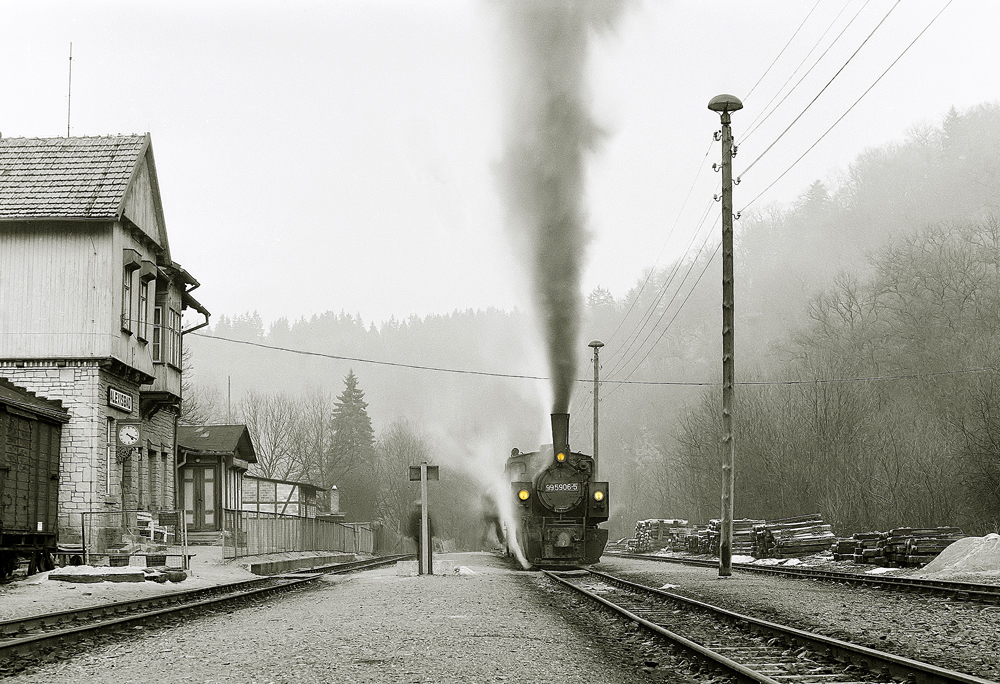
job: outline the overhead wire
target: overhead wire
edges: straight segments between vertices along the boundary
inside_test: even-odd
[[[614,363],[609,374],[616,372],[622,361],[629,352],[645,328],[659,304],[675,278],[680,262],[678,261],[659,289],[659,293],[650,303],[640,321],[627,337],[630,341],[613,352],[609,360]],[[639,301],[642,293],[655,273],[655,268],[664,251],[702,171],[706,160],[712,149],[714,141],[708,147],[683,204],[677,215],[666,240],[654,264],[650,269],[638,291],[634,295],[628,309],[609,339],[608,344],[615,339]],[[746,96],[747,98],[766,77],[806,24],[819,5],[819,0],[817,0],[795,31],[772,62]],[[664,308],[645,339],[649,337],[663,319],[677,295],[677,290],[668,305]],[[684,254],[689,253],[711,207],[710,203]],[[688,266],[689,269],[694,268],[693,260]],[[704,247],[704,242],[699,250],[699,255]],[[687,273],[682,281],[687,280]],[[634,358],[635,354],[628,358]]]
[[[833,27],[836,22],[847,8],[852,0],[848,0],[800,63],[785,82],[775,93],[771,100],[761,109],[756,118],[752,121],[739,141],[741,145],[751,138],[754,132],[769,119],[772,114],[791,96],[819,64],[834,46],[838,43],[845,33],[872,0],[867,0],[830,44],[795,84],[772,109],[771,105],[791,80]]]
[[[676,260],[664,281],[657,289],[658,294],[654,297],[647,307],[642,320],[629,335],[625,344],[615,350],[608,360],[612,365],[608,375],[615,373],[622,364],[626,356],[635,344],[672,285],[682,265],[681,260]],[[688,246],[683,253],[689,254],[700,233],[714,202],[710,202],[699,220],[697,229],[692,233]],[[662,312],[654,325],[654,329],[676,297],[676,292]],[[710,236],[707,234],[697,254],[700,254]],[[693,261],[688,264],[688,269],[693,268]]]
[[[609,371],[608,376],[612,375],[620,369],[628,366],[650,338],[666,315],[677,298],[689,276],[698,263],[698,259],[711,238],[711,230],[706,232],[705,236],[697,252],[687,265],[685,273],[677,287],[673,289],[673,294],[667,304],[663,306],[655,323],[649,327],[647,334],[628,358],[624,358],[627,353],[635,347],[639,336],[646,327],[644,321],[643,327],[637,330],[636,335],[627,349],[621,355],[613,368]],[[659,306],[668,289],[670,283],[672,283],[679,269],[680,262],[678,261],[660,295],[651,306],[651,311],[655,311]],[[707,210],[702,220],[702,225],[707,217]],[[697,231],[692,238],[692,243],[697,237]],[[677,318],[675,314],[671,321]],[[662,339],[662,335],[657,339]],[[699,225],[699,233],[701,228]]]
[[[682,204],[672,225],[657,257],[653,264],[632,300],[631,304],[619,323],[615,330],[609,338],[606,344],[610,344],[615,338],[628,318],[653,274],[655,273],[655,268],[667,247],[693,191],[702,172],[706,161],[714,144],[710,143],[708,148],[702,158],[702,161]]]
[[[675,266],[675,268],[667,279],[666,279],[659,295],[655,298],[653,302],[647,310],[642,320],[635,329],[634,334],[629,334],[630,342],[612,355],[612,359],[618,358],[608,375],[608,382],[613,382],[613,378],[611,376],[623,366],[627,366],[636,356],[657,328],[669,309],[670,305],[675,301],[677,295],[680,291],[680,285],[671,300],[661,313],[656,322],[644,338],[639,348],[626,358],[626,356],[632,349],[638,339],[641,335],[642,331],[649,322],[652,316],[652,313],[662,300],[665,293],[675,277],[677,271]],[[805,113],[829,86],[854,58],[875,33],[884,23],[892,12],[900,2],[900,0],[898,0],[889,10],[875,27],[841,67],[806,107],[796,118],[769,146],[765,151],[754,160],[744,171],[744,173],[757,163],[785,134]],[[869,3],[867,1],[845,27],[817,60],[810,69],[785,96],[778,104],[775,109],[782,104],[791,92],[795,90],[822,59],[843,35],[846,30],[855,21],[862,11],[866,8]],[[651,352],[654,347],[656,346],[666,333],[670,326],[679,314],[680,310],[689,299],[693,290],[692,288],[688,293],[682,302],[680,307],[661,332],[659,336],[650,348],[648,349],[639,362],[626,377],[630,378],[638,368],[645,360]],[[773,67],[780,57],[785,51],[802,28],[817,6],[814,5],[803,21],[796,30],[796,31],[779,53],[779,54],[754,86],[748,94],[748,96],[752,93],[763,80]],[[612,339],[620,331],[628,317],[631,313],[639,299],[639,295],[645,288],[647,286],[655,271],[655,264],[654,266],[647,275],[638,293],[633,299],[628,310],[616,329],[612,336]],[[835,23],[837,19],[841,16],[846,9],[849,3],[847,3],[840,11],[814,46],[802,61],[793,73],[791,77],[790,76],[780,88],[784,88],[801,66],[808,58],[811,53],[815,51],[816,47],[822,39],[829,31]],[[710,144],[709,149],[706,153],[703,159],[701,167],[692,186],[689,190],[688,195],[685,199],[685,204],[687,202],[695,183],[697,182],[697,178],[704,166],[704,158],[706,159],[711,150],[712,145]],[[693,268],[697,258],[689,264],[689,271],[685,275],[681,282],[681,286],[687,279],[687,278],[690,273],[690,268]],[[818,139],[794,164],[792,166],[796,164],[809,152],[819,141]],[[707,263],[696,281],[696,285],[700,280],[708,266]],[[747,206],[758,199],[764,193],[761,193],[750,202]],[[916,37],[918,38],[928,29],[930,24]],[[881,75],[869,88],[869,90],[881,79]],[[707,240],[698,251],[699,255],[707,242]],[[768,189],[781,178],[779,177],[766,189]],[[690,248],[693,244],[693,238],[686,253],[689,252]],[[677,222],[676,219],[674,225],[671,229],[671,235]],[[781,176],[785,175],[791,168],[790,166]],[[660,256],[657,257],[657,263],[663,251],[661,248]],[[699,228],[695,233],[695,237],[699,231],[700,233],[700,225]],[[755,127],[747,136],[755,130],[757,129]],[[903,56],[901,54],[896,61]],[[781,89],[777,90],[780,94]],[[915,38],[913,42],[917,42]],[[952,0],[949,0],[949,5]],[[847,112],[846,111],[844,115],[845,117]],[[907,50],[910,49],[908,45]],[[665,242],[664,247],[665,249],[666,244]],[[930,22],[933,23],[934,19]],[[864,93],[867,94],[868,90]],[[773,102],[774,98],[770,101]],[[773,113],[774,109],[770,112]]]
[[[606,396],[610,396],[624,384],[629,382],[631,377],[642,365],[645,360],[653,350],[659,343],[681,311],[707,271],[709,267],[713,262],[721,249],[721,242],[708,260],[705,263],[695,282],[689,290],[685,298],[659,336],[655,342],[647,349],[646,353],[633,367],[627,376],[621,381],[617,381],[609,378],[609,382],[621,382],[617,386],[610,391]]]
[[[765,150],[746,167],[739,175],[740,179],[757,164],[788,132],[804,115],[838,77],[884,23],[902,0],[897,0],[881,20],[837,71],[795,118],[771,143]]]
[[[820,0],[817,1],[798,27],[772,62],[754,85],[748,92],[745,97],[749,98],[757,87],[765,78],[787,49],[809,18],[820,4]]]
[[[251,341],[241,340],[199,332],[191,332],[191,336],[292,354],[317,357],[341,361],[349,361],[375,365],[424,371],[487,377],[544,381],[550,381],[550,377],[521,374],[492,372],[450,368],[370,359],[303,350]],[[892,375],[866,376],[857,376],[842,378],[825,378],[802,380],[755,381],[739,381],[734,384],[746,386],[784,386],[900,380],[989,372],[1000,372],[1000,367],[976,367],[942,371],[903,373]],[[662,386],[722,386],[721,381],[674,381],[624,380],[601,380],[602,384]],[[584,383],[593,383],[593,378],[576,378],[573,382]]]
[[[742,211],[754,203],[787,174],[793,168],[833,130],[882,79],[900,60],[950,5],[953,0],[949,0],[944,6],[893,61],[839,118],[835,121],[793,162],[778,176],[752,199],[743,206]]]

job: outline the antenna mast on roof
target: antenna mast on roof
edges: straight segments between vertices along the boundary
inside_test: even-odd
[[[71,95],[72,73],[72,42],[70,42],[69,55],[69,78],[68,87],[67,110],[67,138],[70,138],[70,126],[71,104]]]

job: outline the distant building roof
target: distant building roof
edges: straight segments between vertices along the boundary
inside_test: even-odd
[[[18,386],[4,378],[0,378],[0,404],[23,410],[64,424],[70,420],[70,415],[63,407],[61,402],[57,400],[50,400],[39,397],[34,393]]]
[[[269,482],[289,485],[307,488],[318,491],[324,491],[337,490],[336,485],[328,488],[317,485],[311,483],[271,478],[249,474],[244,476],[244,481],[249,481]]]
[[[116,219],[120,217],[126,193],[137,167],[149,144],[149,138],[148,134],[110,137],[24,138],[0,139],[0,220],[55,218],[76,219]]]
[[[207,425],[203,426],[178,426],[177,433],[177,443],[178,449],[205,454],[232,454],[250,463],[256,463],[257,461],[251,438],[245,425]]]

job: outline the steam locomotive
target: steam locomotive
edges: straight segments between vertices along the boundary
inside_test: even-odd
[[[536,452],[522,453],[515,448],[508,459],[505,469],[514,499],[515,539],[529,564],[544,568],[576,567],[598,562],[607,543],[608,531],[599,527],[599,523],[607,521],[609,516],[608,482],[595,482],[595,460],[589,455],[571,451],[569,444],[569,414],[557,413],[551,415],[553,443]]]

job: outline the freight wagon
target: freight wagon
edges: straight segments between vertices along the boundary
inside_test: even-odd
[[[42,399],[0,377],[0,579],[9,578],[24,560],[28,561],[28,574],[52,568],[51,553],[56,549],[59,481],[59,456],[62,425],[69,421],[69,415],[58,402]]]

